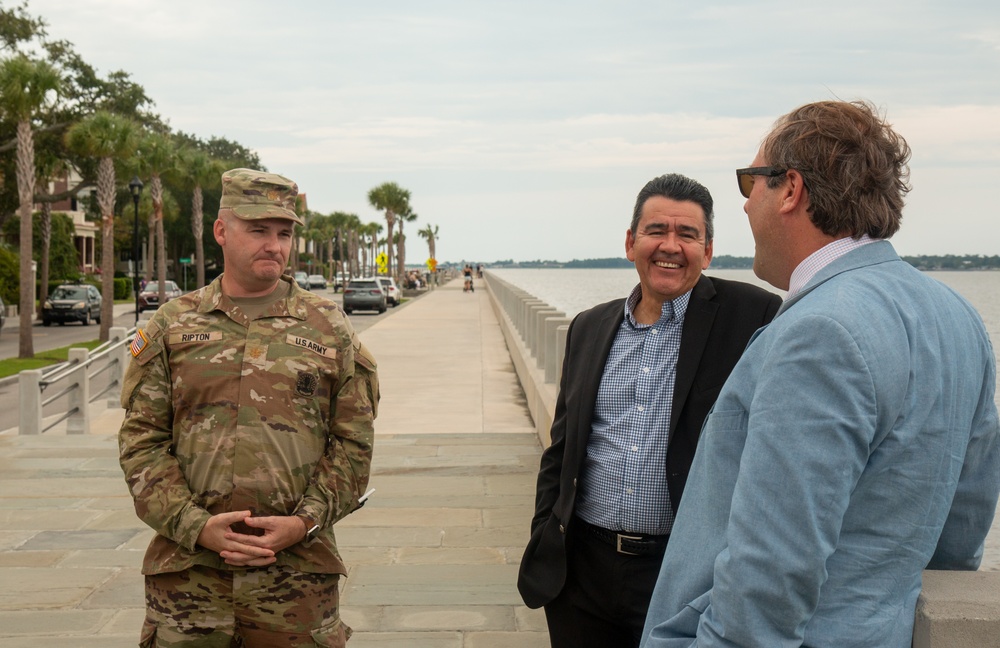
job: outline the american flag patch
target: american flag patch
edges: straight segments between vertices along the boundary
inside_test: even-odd
[[[141,329],[137,329],[136,334],[131,344],[130,349],[132,356],[135,357],[139,355],[146,346],[148,342],[148,340],[144,333]]]

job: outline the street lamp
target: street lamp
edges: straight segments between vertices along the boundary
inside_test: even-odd
[[[139,283],[138,272],[140,249],[139,243],[138,226],[139,221],[138,210],[140,194],[144,185],[135,175],[128,186],[133,199],[135,216],[133,232],[133,272],[135,296],[136,307],[135,312],[135,320],[136,326],[138,326],[139,314]]]

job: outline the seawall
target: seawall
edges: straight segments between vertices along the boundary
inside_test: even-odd
[[[567,330],[569,322],[565,315],[523,290],[487,271],[485,277],[492,304],[528,404],[543,449],[551,443],[549,432],[553,418]],[[923,586],[916,608],[912,648],[979,648],[1000,645],[1000,571],[983,571],[974,572],[924,571]],[[998,536],[996,516],[983,563],[995,569],[1000,563],[1000,552],[990,550],[991,540]]]

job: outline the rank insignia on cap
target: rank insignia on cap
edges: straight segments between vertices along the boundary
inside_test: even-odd
[[[131,355],[134,357],[138,356],[148,344],[148,339],[141,329],[137,329],[136,334],[130,346]]]

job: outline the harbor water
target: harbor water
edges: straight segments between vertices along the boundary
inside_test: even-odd
[[[499,268],[489,270],[499,277],[517,286],[571,317],[597,304],[628,295],[638,282],[638,277],[634,268],[618,269],[539,269]],[[988,331],[996,353],[1000,341],[1000,271],[934,271],[926,274],[951,287],[968,300],[979,312]],[[980,570],[1000,571],[1000,507],[999,507],[987,540]],[[784,297],[784,292],[776,289],[757,278],[751,270],[709,270],[705,273],[722,278],[742,281],[763,287]],[[996,401],[1000,407],[1000,389]]]

